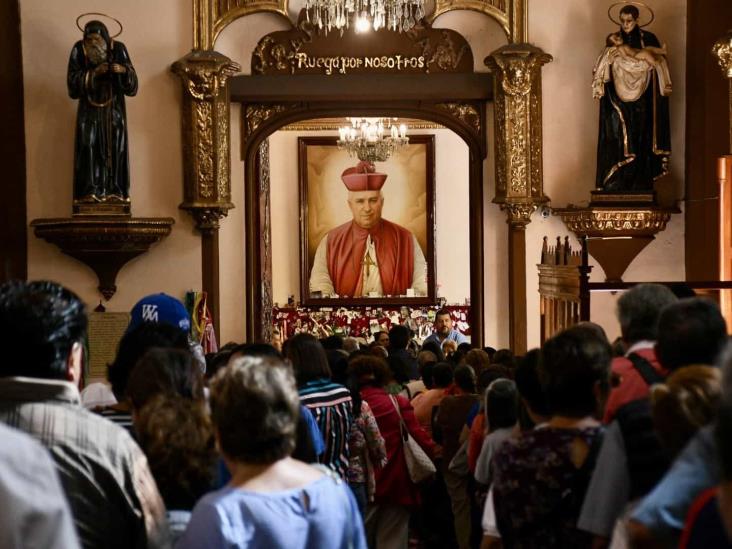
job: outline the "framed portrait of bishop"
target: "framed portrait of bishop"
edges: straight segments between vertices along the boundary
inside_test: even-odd
[[[299,166],[301,253],[301,300],[304,305],[333,306],[409,304],[423,305],[436,303],[434,238],[435,228],[434,135],[416,135],[409,137],[409,143],[383,162],[372,163],[358,160],[337,147],[337,137],[299,137]]]

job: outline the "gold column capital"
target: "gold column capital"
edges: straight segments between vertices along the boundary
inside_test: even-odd
[[[552,56],[532,44],[521,43],[503,46],[486,57],[484,62],[494,75],[494,112],[496,139],[496,194],[493,200],[507,213],[509,226],[518,228],[525,227],[538,205],[549,202],[543,191],[542,144],[542,112],[541,67],[552,60]]]
[[[228,78],[241,71],[241,66],[224,55],[218,52],[209,50],[192,50],[189,54],[174,63],[171,67],[172,72],[181,78],[184,88],[184,92],[188,93],[192,99],[200,101],[211,101],[216,99],[224,89]]]
[[[500,203],[500,207],[502,211],[506,212],[507,218],[507,222],[509,226],[515,229],[524,229],[530,223],[532,214],[537,210],[539,203],[529,202],[524,203],[512,202]]]
[[[226,83],[228,78],[241,70],[239,65],[220,53],[213,51],[194,50],[171,66],[171,70],[181,80],[183,101],[182,109],[183,113],[182,134],[184,166],[184,201],[179,207],[190,212],[200,232],[210,232],[218,229],[220,220],[232,208],[230,186],[230,151],[229,128],[230,106],[228,90]]]
[[[731,29],[715,43],[712,49],[712,53],[717,57],[720,66],[726,77],[732,79],[732,29]]]

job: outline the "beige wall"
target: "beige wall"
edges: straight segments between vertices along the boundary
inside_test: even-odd
[[[28,180],[28,219],[70,215],[75,103],[66,96],[65,79],[69,50],[80,35],[73,22],[77,14],[87,11],[108,12],[123,21],[126,30],[120,39],[126,43],[141,82],[138,97],[127,99],[131,158],[133,215],[139,216],[168,216],[176,218],[173,234],[148,254],[129,263],[118,276],[118,293],[108,304],[110,310],[128,310],[141,295],[162,290],[180,297],[186,289],[200,287],[200,241],[188,216],[176,208],[182,199],[179,84],[168,71],[171,63],[186,54],[191,46],[191,0],[129,0],[121,3],[111,0],[49,2],[42,0],[21,0]],[[590,93],[591,68],[606,36],[613,28],[605,13],[612,0],[530,0],[529,16],[531,41],[553,55],[555,60],[544,68],[544,156],[545,190],[555,207],[587,200],[594,181],[598,108]],[[243,166],[239,154],[239,111],[232,108],[232,188],[235,207],[224,222],[221,234],[221,341],[244,338]],[[504,215],[490,201],[495,194],[492,149],[484,165],[485,234],[486,342],[498,347],[508,345],[507,276],[507,232]],[[658,16],[650,29],[668,44],[674,91],[671,102],[673,144],[672,173],[661,194],[680,197],[683,184],[685,0],[648,0]],[[74,289],[91,305],[97,304],[96,279],[91,271],[29,234],[29,277],[55,279]],[[630,265],[627,280],[683,279],[683,216],[677,215],[668,229]],[[288,26],[282,16],[259,14],[238,20],[223,31],[215,47],[242,64],[244,73],[249,73],[251,51],[262,35]],[[484,71],[483,57],[506,41],[497,24],[483,15],[467,11],[446,13],[435,23],[464,33],[473,50],[476,70]],[[527,285],[530,346],[538,343],[538,302],[536,269],[542,237],[568,234],[559,219],[542,220],[537,214],[527,230]],[[615,326],[611,305],[601,296],[593,301],[593,313],[611,333]],[[294,169],[289,160],[284,162],[273,152],[273,173]],[[278,247],[297,257],[299,244],[292,238]],[[467,239],[462,249],[457,238],[448,253],[467,254]],[[447,245],[438,240],[438,258]],[[290,3],[292,19],[300,3]],[[592,280],[604,278],[597,266]],[[292,266],[285,262],[287,277],[292,277]],[[444,209],[463,208],[462,201]]]

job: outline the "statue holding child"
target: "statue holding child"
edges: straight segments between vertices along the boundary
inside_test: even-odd
[[[600,100],[600,116],[597,161],[596,187],[601,193],[612,194],[653,193],[653,182],[667,173],[671,151],[668,97],[673,89],[667,63],[667,49],[654,34],[643,29],[653,20],[653,12],[641,2],[620,2],[612,6],[608,12],[612,21],[619,24],[619,30],[607,36],[605,48],[597,60],[593,72],[593,96]],[[640,24],[641,12],[640,7],[647,11],[647,22]],[[618,19],[613,17],[613,11],[619,9]]]

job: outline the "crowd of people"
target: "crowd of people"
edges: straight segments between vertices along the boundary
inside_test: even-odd
[[[83,387],[87,317],[84,305],[71,291],[51,282],[10,282],[0,286],[0,340],[6,353],[0,368],[0,547],[333,548],[481,548],[726,547],[732,543],[732,360],[725,321],[714,302],[696,297],[678,298],[664,285],[641,284],[622,294],[616,307],[622,339],[611,346],[601,326],[587,322],[570,327],[519,358],[506,349],[476,348],[454,327],[448,310],[437,311],[434,333],[418,346],[407,326],[395,325],[366,342],[335,336],[322,340],[303,332],[276,344],[231,343],[204,358],[194,351],[188,333],[190,322],[182,303],[164,294],[144,297],[132,310],[130,324],[108,369],[108,385]]]

